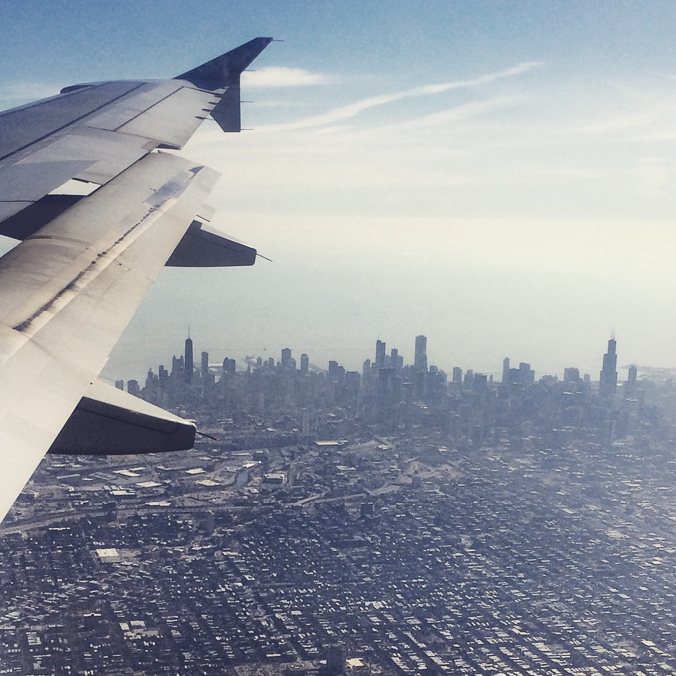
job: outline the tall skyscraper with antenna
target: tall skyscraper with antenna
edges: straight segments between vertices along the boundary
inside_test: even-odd
[[[193,343],[189,335],[185,342],[184,367],[184,378],[186,383],[190,384],[192,380],[194,368],[193,349]]]
[[[599,395],[603,398],[610,399],[615,395],[617,384],[617,373],[616,366],[617,362],[616,347],[616,341],[613,331],[611,338],[608,342],[608,351],[604,356],[602,369],[600,373],[599,390]]]
[[[376,342],[376,354],[375,363],[376,367],[381,368],[385,366],[386,344],[385,342],[378,339]]]

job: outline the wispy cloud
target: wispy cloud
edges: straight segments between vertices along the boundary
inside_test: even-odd
[[[483,101],[468,103],[414,119],[379,127],[383,131],[399,131],[440,126],[472,119],[478,116],[483,115],[512,106],[524,100],[521,96],[509,96]]]
[[[500,79],[512,77],[522,74],[542,65],[540,62],[525,62],[499,72],[484,75],[476,78],[437,84],[425,85],[394,93],[369,97],[345,106],[341,106],[323,114],[306,118],[289,123],[277,125],[269,125],[257,129],[261,131],[271,131],[301,129],[333,124],[355,117],[366,110],[396,102],[404,99],[438,94],[457,89],[479,87],[493,82]]]
[[[257,88],[299,87],[306,86],[323,85],[329,83],[330,78],[323,74],[319,73],[314,73],[303,69],[283,67],[269,67],[258,70],[244,72],[242,76],[243,83],[248,87]]]
[[[608,134],[628,130],[634,130],[653,126],[656,121],[660,116],[660,111],[653,109],[637,113],[617,116],[610,116],[605,119],[588,124],[578,126],[562,131],[561,135],[591,135]]]

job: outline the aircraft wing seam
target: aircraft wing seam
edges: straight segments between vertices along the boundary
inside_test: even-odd
[[[70,120],[65,124],[55,129],[53,129],[41,136],[33,139],[28,143],[15,148],[10,152],[0,157],[0,162],[17,154],[62,131],[67,128],[75,126],[77,122],[82,121],[93,114],[102,110],[107,106],[127,96],[134,91],[142,86],[142,83],[135,87],[119,95],[108,100],[104,103],[94,108],[90,109],[85,113],[77,117]]]
[[[117,133],[127,133],[123,131],[124,127],[138,118],[141,117],[165,101],[173,96],[178,92],[185,89],[197,90],[195,87],[190,87],[182,86],[172,91],[166,95],[158,99],[152,104],[141,110],[136,114],[125,119],[125,121],[110,131]],[[106,131],[105,127],[98,127],[95,125],[85,125],[93,129],[99,129]],[[129,134],[135,136],[138,134]],[[205,112],[210,112],[210,109]]]

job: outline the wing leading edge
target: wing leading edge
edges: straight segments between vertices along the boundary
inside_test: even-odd
[[[0,232],[4,230],[24,241],[0,259],[0,507],[1,521],[49,448],[54,452],[120,453],[122,445],[111,443],[111,434],[139,432],[139,439],[124,446],[136,452],[190,447],[194,438],[194,424],[158,410],[101,388],[95,382],[117,340],[160,271],[171,258],[174,265],[233,265],[254,263],[255,251],[218,235],[202,224],[211,209],[204,203],[218,176],[214,171],[172,154],[153,152],[162,147],[181,147],[209,112],[218,106],[229,87],[238,86],[240,72],[271,40],[259,38],[173,80],[129,83],[105,83],[67,88],[61,96],[0,114]],[[44,196],[57,185],[70,178],[93,180],[102,185],[86,198]],[[220,69],[220,80],[211,74]]]

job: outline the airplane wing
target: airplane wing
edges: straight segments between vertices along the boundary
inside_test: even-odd
[[[161,149],[180,149],[209,113],[225,131],[240,131],[239,76],[272,39],[258,38],[171,80],[100,83],[67,87],[61,95],[0,114],[0,233],[23,241],[0,259],[0,520],[4,517],[46,452],[86,453],[147,452],[193,447],[195,425],[95,381],[123,330],[164,265],[251,265],[256,251],[222,236],[203,224],[212,210],[204,203],[218,176],[214,171]],[[71,178],[100,185],[87,197],[49,194]]]

